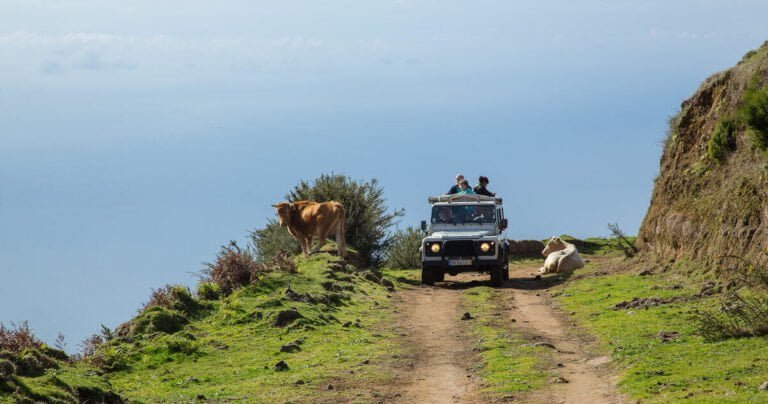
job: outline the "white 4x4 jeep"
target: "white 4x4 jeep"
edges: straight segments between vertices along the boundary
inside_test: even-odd
[[[509,279],[508,256],[508,241],[504,232],[507,226],[501,198],[469,194],[432,196],[428,200],[432,207],[430,222],[422,221],[421,228],[427,233],[421,244],[422,276],[422,284],[433,285],[435,281],[443,281],[446,273],[454,276],[461,272],[475,271],[489,273],[493,286],[500,286],[504,281]]]

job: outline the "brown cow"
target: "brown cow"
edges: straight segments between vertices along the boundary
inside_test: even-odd
[[[346,209],[342,204],[334,201],[319,203],[311,201],[300,201],[291,203],[285,202],[271,205],[277,209],[278,221],[281,226],[286,227],[290,234],[300,242],[302,250],[305,256],[318,252],[325,243],[329,234],[335,230],[339,256],[344,256],[346,247],[344,233]],[[314,237],[318,238],[318,244],[311,249]]]

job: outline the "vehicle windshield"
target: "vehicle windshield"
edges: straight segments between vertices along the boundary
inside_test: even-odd
[[[496,217],[494,206],[477,205],[455,205],[451,206],[435,206],[432,210],[432,214],[431,223],[436,224],[461,224],[468,223],[481,224],[496,223]]]

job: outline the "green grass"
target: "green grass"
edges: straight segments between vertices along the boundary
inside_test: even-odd
[[[221,301],[214,302],[209,314],[187,325],[179,334],[190,334],[189,352],[176,352],[170,348],[168,336],[141,339],[131,344],[122,344],[127,351],[128,369],[110,374],[109,379],[119,393],[132,401],[145,402],[170,401],[191,401],[200,396],[210,400],[302,401],[352,399],[367,401],[376,396],[376,392],[364,386],[386,385],[392,375],[373,365],[385,360],[397,348],[391,343],[392,337],[377,326],[389,316],[387,292],[383,287],[351,274],[339,273],[335,282],[344,288],[353,288],[337,306],[288,301],[283,294],[288,285],[296,292],[318,296],[326,292],[321,283],[332,281],[326,273],[328,261],[337,259],[326,254],[321,254],[299,262],[299,275],[276,273],[268,276],[261,285],[242,289]],[[295,308],[305,317],[284,328],[272,326],[275,313],[291,307]],[[279,353],[281,345],[297,340],[302,341],[300,353]],[[287,362],[290,370],[278,372],[273,367],[280,359]],[[355,385],[346,387],[341,380],[354,372]],[[340,383],[331,391],[324,387],[327,383],[336,384],[336,379]],[[351,322],[353,326],[343,327],[345,322]]]
[[[551,360],[551,349],[540,347],[523,346],[528,342],[523,335],[513,330],[507,317],[509,307],[504,300],[503,291],[488,287],[475,287],[462,292],[462,307],[476,319],[465,322],[476,342],[475,350],[479,352],[479,361],[473,370],[482,380],[482,392],[494,398],[500,398],[512,394],[529,392],[544,387],[551,374],[544,369]]]
[[[559,287],[555,295],[564,310],[573,312],[582,327],[599,338],[601,350],[612,353],[615,368],[620,374],[620,389],[635,399],[640,399],[644,402],[671,402],[689,399],[699,402],[762,402],[768,400],[768,393],[758,391],[758,386],[768,379],[768,341],[764,338],[748,338],[709,343],[695,333],[695,324],[691,316],[695,310],[713,306],[716,298],[692,298],[699,288],[684,276],[669,274],[641,277],[634,274],[616,274],[593,277],[597,269],[591,265],[577,274],[584,275]],[[675,303],[643,309],[612,310],[616,304],[636,297],[689,298]],[[663,343],[658,336],[660,331],[677,331],[681,338]],[[671,285],[682,285],[683,289],[670,289]]]
[[[722,163],[728,155],[736,149],[736,135],[738,128],[738,124],[737,120],[731,117],[725,117],[718,122],[707,144],[707,155],[709,159],[718,163]]]

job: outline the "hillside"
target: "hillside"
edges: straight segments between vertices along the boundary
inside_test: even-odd
[[[765,263],[767,258],[763,253],[768,243],[768,133],[768,42],[760,48],[750,52],[733,68],[713,75],[704,82],[693,96],[683,102],[679,113],[670,120],[669,133],[660,163],[660,174],[656,180],[651,203],[639,233],[638,244],[644,251],[654,253],[665,262],[692,260],[710,269],[720,265],[721,256],[733,255],[746,258],[757,263]]]

